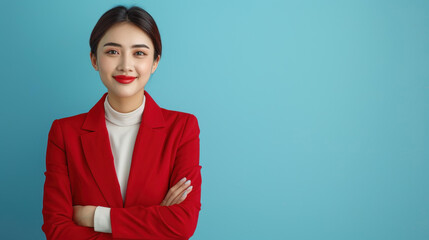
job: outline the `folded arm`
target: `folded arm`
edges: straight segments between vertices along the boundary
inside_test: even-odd
[[[181,138],[176,155],[173,170],[170,179],[170,186],[174,185],[185,177],[190,180],[193,188],[182,202],[172,205],[164,204],[146,207],[144,206],[135,206],[123,208],[110,208],[110,221],[112,234],[114,238],[123,238],[136,239],[140,238],[157,239],[187,239],[191,237],[195,231],[201,206],[201,167],[199,164],[199,135],[200,131],[197,119],[194,115],[189,115],[188,119]],[[109,214],[107,210],[105,213]]]
[[[199,136],[200,130],[195,115],[189,115],[177,150],[173,170],[170,179],[170,187],[184,177],[191,180],[193,188],[182,202],[172,205],[164,204],[153,206],[135,206],[124,208],[113,208],[109,209],[112,234],[97,232],[92,228],[78,226],[73,220],[73,208],[68,175],[66,155],[64,149],[64,142],[59,121],[55,120],[52,125],[49,135],[46,162],[46,175],[43,204],[43,211],[44,223],[42,228],[48,239],[107,239],[118,238],[141,239],[151,238],[166,239],[189,239],[195,231],[201,206],[201,175],[199,161]]]
[[[94,227],[94,231],[108,233],[112,233],[111,227],[110,212],[111,208],[107,207],[99,206],[92,206],[88,205],[84,206],[80,206],[74,205],[74,221],[81,225],[81,226]],[[160,206],[169,206],[183,202],[191,191],[193,187],[190,181],[183,177],[177,184],[170,189],[161,203]]]
[[[110,234],[96,232],[91,228],[79,226],[73,221],[73,211],[69,177],[68,175],[66,155],[64,149],[64,142],[58,120],[54,120],[49,133],[46,157],[46,165],[44,190],[43,201],[43,207],[42,212],[44,221],[42,228],[48,240],[52,239],[73,240],[93,240],[112,239]]]

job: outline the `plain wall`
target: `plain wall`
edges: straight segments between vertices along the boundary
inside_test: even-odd
[[[0,230],[2,239],[45,239],[42,229],[42,208],[45,161],[48,132],[53,120],[86,112],[98,101],[106,89],[90,63],[89,36],[96,22],[103,13],[118,4],[137,5],[146,9],[157,20],[163,43],[163,54],[159,67],[145,88],[161,107],[192,113],[198,117],[200,128],[202,178],[202,208],[197,229],[192,239],[323,239],[332,240],[429,239],[429,1],[405,1],[283,0],[210,1],[200,0],[128,1],[99,0],[83,1],[8,1],[1,3],[1,122],[1,199]]]

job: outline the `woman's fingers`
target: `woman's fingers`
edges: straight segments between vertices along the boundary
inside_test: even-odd
[[[164,199],[165,202],[167,202],[167,199],[171,198],[170,197],[176,189],[177,189],[183,184],[186,182],[186,177],[183,178],[171,188],[169,190],[167,194]]]
[[[164,199],[164,200],[161,204],[161,206],[170,206],[176,204],[178,204],[185,200],[187,196],[192,190],[193,186],[189,186],[189,187],[185,189],[185,190],[178,194],[172,194],[170,198],[168,199]]]
[[[184,201],[189,193],[192,191],[193,186],[189,186],[184,192],[180,194],[172,201],[171,205],[176,204],[178,204]]]
[[[173,201],[180,195],[190,186],[191,182],[190,180],[187,180],[185,183],[181,184],[178,188],[174,190],[167,200],[166,204],[169,206],[175,204]]]
[[[164,199],[163,204],[167,206],[169,206],[175,204],[180,200],[180,196],[184,193],[186,189],[190,186],[191,182],[190,180],[183,182],[182,180],[177,183],[176,185],[171,188]],[[179,200],[178,198],[179,195]]]

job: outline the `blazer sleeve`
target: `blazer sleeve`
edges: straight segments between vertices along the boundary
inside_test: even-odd
[[[114,238],[145,239],[189,239],[194,233],[196,229],[199,213],[201,206],[201,166],[199,165],[200,143],[199,135],[200,131],[197,119],[194,115],[189,114],[181,138],[176,155],[171,177],[169,182],[170,186],[175,185],[181,178],[185,177],[191,180],[192,190],[183,202],[169,206],[163,206],[157,205],[145,207],[141,205],[123,208],[111,208],[110,216],[111,220],[112,234]]]
[[[54,120],[49,132],[46,156],[46,165],[43,201],[43,207],[42,211],[44,223],[43,222],[42,229],[48,240],[53,239],[71,240],[102,239],[112,239],[111,235],[104,233],[99,233],[90,228],[77,225],[73,220],[73,211],[71,191],[68,173],[66,154],[64,146],[64,142],[59,120]]]

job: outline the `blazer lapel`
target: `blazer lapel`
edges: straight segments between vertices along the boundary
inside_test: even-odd
[[[88,112],[85,120],[81,128],[92,131],[79,136],[81,137],[82,145],[86,160],[93,176],[106,201],[110,207],[122,207],[122,198],[119,183],[117,179],[116,172],[107,129],[105,119],[104,101],[107,95],[107,91],[93,108]]]
[[[156,103],[146,90],[145,92],[146,101],[142,117],[142,121],[139,128],[134,147],[126,194],[124,206],[133,206],[139,204],[139,200],[144,198],[146,186],[149,182],[148,180],[156,167],[153,166],[161,157],[166,135],[164,130],[165,122],[161,108]]]
[[[101,191],[106,201],[110,207],[124,207],[124,202],[121,195],[120,186],[117,177],[108,133],[105,121],[105,117],[104,102],[108,92],[106,92],[93,108],[89,111],[81,128],[92,131],[81,135],[82,147],[91,172]],[[161,128],[165,126],[165,122],[162,113],[161,108],[156,104],[147,91],[144,91],[146,99],[145,105],[133,152],[130,172],[128,180],[125,205],[137,197],[132,189],[141,189],[145,183],[139,175],[148,174],[150,170],[150,160],[160,149],[165,138],[165,133],[162,131],[157,131],[156,128]]]

